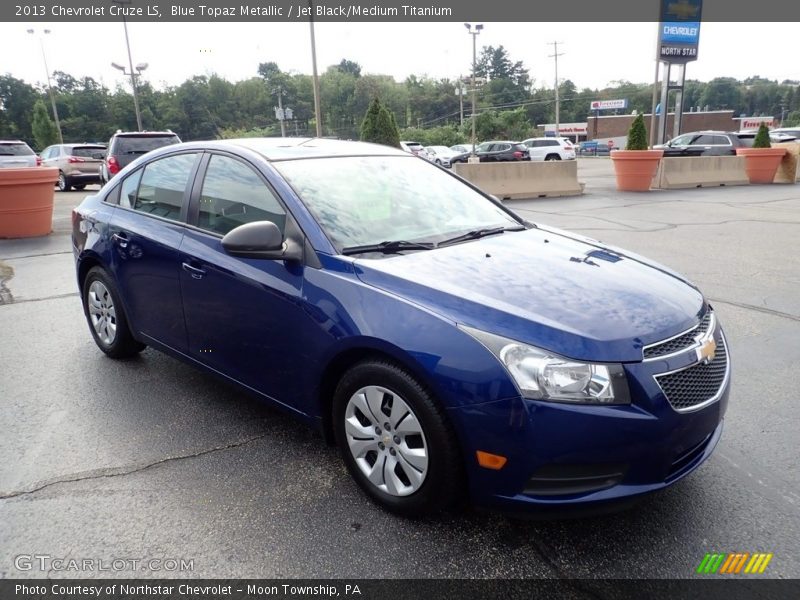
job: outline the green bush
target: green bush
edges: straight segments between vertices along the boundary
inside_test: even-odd
[[[635,118],[629,130],[628,135],[626,150],[635,150],[639,151],[648,149],[647,133],[643,116],[640,112]]]
[[[366,113],[361,126],[360,137],[361,141],[370,142],[400,148],[400,140],[399,133],[394,115],[382,104],[377,97],[371,103]]]
[[[762,122],[759,127],[758,131],[755,137],[753,144],[753,148],[770,148],[771,146],[768,127]]]

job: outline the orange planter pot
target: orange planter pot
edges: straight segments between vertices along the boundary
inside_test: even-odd
[[[650,189],[652,180],[657,170],[663,154],[663,150],[646,150],[640,151],[618,150],[610,153],[614,166],[618,191],[646,191]]]
[[[751,184],[759,184],[772,183],[775,177],[778,168],[783,158],[787,151],[785,148],[736,148],[737,156],[745,156],[745,170]]]
[[[52,221],[54,197],[54,185],[58,178],[58,168],[31,167],[15,169],[0,169],[0,238],[15,238],[32,237],[48,235],[52,230]]]

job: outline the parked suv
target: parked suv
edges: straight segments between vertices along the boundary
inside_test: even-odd
[[[0,140],[0,168],[15,168],[34,167],[40,164],[37,156],[29,146],[24,141],[18,140]]]
[[[655,145],[654,149],[663,149],[665,157],[688,156],[709,156],[736,155],[736,148],[747,147],[740,137],[740,133],[736,132],[706,131],[684,133],[662,145]]]
[[[59,168],[59,176],[57,184],[59,191],[68,191],[72,188],[83,190],[87,184],[101,183],[100,174],[100,168],[106,153],[106,146],[102,144],[61,144],[48,147],[40,154],[43,166],[48,167]]]
[[[401,141],[400,144],[402,150],[423,158],[429,159],[430,157],[421,143],[413,141]]]
[[[576,155],[575,148],[573,144],[569,139],[561,137],[544,137],[540,138],[530,138],[522,142],[528,149],[531,161],[576,160]]]
[[[180,138],[170,130],[162,132],[124,132],[118,131],[111,138],[108,145],[108,151],[100,172],[102,181],[107,182],[123,168],[140,156],[158,148],[174,144],[181,143]]]
[[[478,157],[480,162],[490,162],[523,161],[530,160],[527,146],[519,142],[507,141],[489,141],[481,144],[476,147],[475,152]],[[450,161],[452,165],[459,162],[466,163],[472,151],[469,151],[465,153],[451,157]]]

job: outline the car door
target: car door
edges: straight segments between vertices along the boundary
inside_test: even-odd
[[[279,260],[240,258],[227,254],[221,244],[223,236],[236,227],[249,222],[270,220],[286,235],[290,230],[299,236],[299,230],[268,182],[251,164],[237,157],[215,152],[205,160],[192,200],[190,220],[195,226],[187,228],[180,250],[181,270],[180,277],[188,334],[190,356],[211,368],[286,405],[296,405],[298,398],[286,390],[301,381],[306,367],[302,359],[304,328],[312,325],[302,303],[303,266]]]
[[[146,343],[156,343],[181,352],[186,352],[187,343],[179,276],[180,271],[179,248],[184,235],[190,185],[196,173],[202,153],[194,151],[174,154],[156,159],[130,174],[121,182],[119,203],[110,222],[109,231],[113,247],[113,269],[132,326]]]

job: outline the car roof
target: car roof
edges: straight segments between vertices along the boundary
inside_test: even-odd
[[[138,131],[126,132],[118,131],[113,135],[118,136],[144,137],[147,136],[175,136],[178,135],[171,131]]]
[[[0,143],[7,144],[25,144],[27,143],[22,140],[17,139],[15,140],[0,140]]]
[[[397,156],[415,158],[399,149],[382,145],[362,142],[335,140],[323,138],[278,138],[247,138],[184,143],[180,147],[187,148],[231,149],[233,147],[240,147],[248,149],[261,155],[269,161],[277,161],[310,158],[360,156]],[[174,150],[177,146],[166,147]]]

